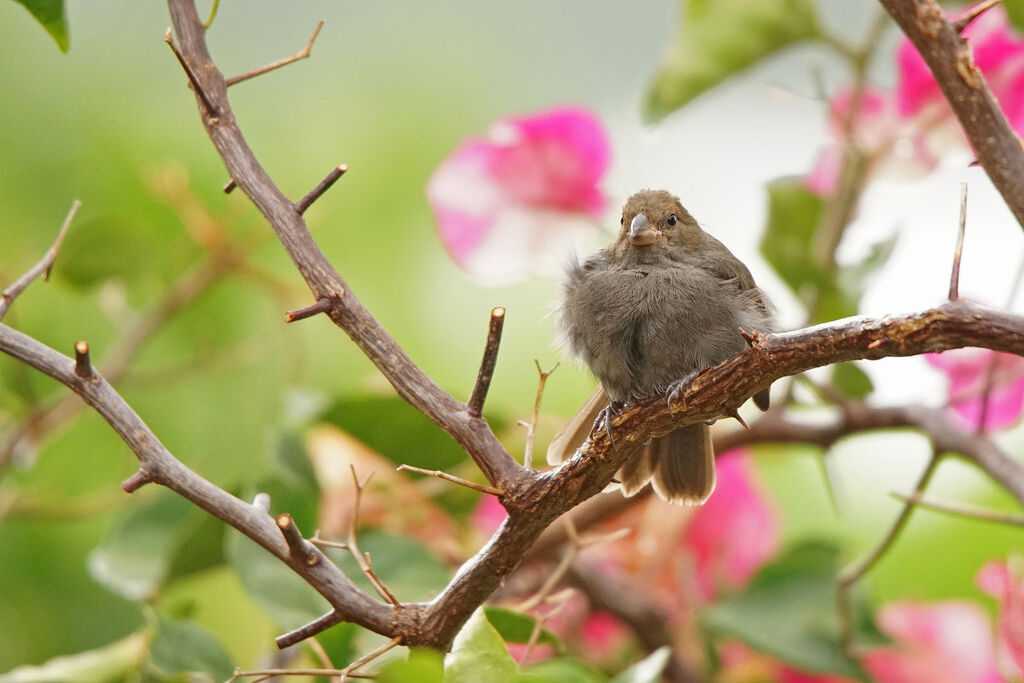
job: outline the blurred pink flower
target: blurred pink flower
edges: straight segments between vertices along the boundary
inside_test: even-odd
[[[717,461],[717,484],[715,492],[703,506],[696,509],[683,535],[683,541],[694,557],[697,587],[703,598],[712,599],[722,588],[733,590],[743,587],[758,569],[779,550],[780,542],[780,525],[777,511],[771,501],[758,490],[752,476],[748,452],[734,451],[719,457]]]
[[[508,516],[506,510],[495,496],[485,494],[480,500],[471,516],[471,525],[484,536],[490,536],[498,529]]]
[[[978,605],[963,600],[926,604],[902,602],[888,604],[878,613],[878,622],[882,631],[895,641],[894,645],[869,650],[862,658],[862,663],[874,680],[880,683],[995,683],[1002,680],[996,669],[993,640],[988,616]]]
[[[912,44],[904,36],[899,44],[895,56],[898,72],[897,85],[893,91],[884,92],[868,88],[863,94],[853,132],[857,145],[868,154],[872,175],[916,177],[931,171],[948,148],[967,144],[962,131],[925,62]],[[1011,33],[1005,8],[997,5],[977,19],[962,33],[972,47],[975,63],[982,72],[1013,127],[1020,133],[1024,133],[1024,39]],[[808,189],[822,197],[836,190],[842,157],[841,148],[845,120],[850,116],[852,96],[849,89],[841,89],[829,104],[829,127],[836,141],[823,150],[806,180]]]
[[[580,627],[580,639],[585,652],[599,653],[603,657],[608,657],[618,653],[630,638],[629,632],[623,624],[609,612],[603,611],[595,611],[590,613]]]
[[[998,628],[1002,649],[1012,661],[1012,665],[1007,661],[1007,668],[1015,665],[1018,675],[1024,676],[1024,572],[1018,563],[1010,561],[993,561],[982,567],[976,578],[979,588],[999,599],[999,611]]]
[[[968,429],[976,430],[981,422],[985,391],[989,388],[989,397],[984,419],[986,430],[1006,428],[1018,421],[1024,404],[1024,358],[1017,355],[974,348],[964,348],[924,356],[930,364],[945,373],[949,379],[949,405],[959,421]]]
[[[469,137],[438,166],[427,183],[427,198],[434,213],[441,241],[456,263],[484,282],[496,284],[520,278],[565,255],[555,253],[559,240],[578,227],[590,227],[601,217],[608,202],[597,185],[607,168],[610,156],[608,139],[597,116],[582,108],[559,108],[519,118],[502,119],[493,124],[486,137]]]

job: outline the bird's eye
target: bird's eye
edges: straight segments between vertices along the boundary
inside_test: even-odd
[[[675,214],[670,214],[666,221],[668,226],[673,227],[677,224],[677,218]]]
[[[620,220],[620,224],[624,226],[625,224],[625,216],[623,215]]]

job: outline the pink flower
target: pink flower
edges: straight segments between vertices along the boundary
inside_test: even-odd
[[[918,177],[932,170],[946,150],[966,143],[962,131],[925,62],[910,41],[903,37],[896,51],[898,78],[896,87],[891,93],[868,89],[864,93],[853,127],[853,135],[859,147],[867,153],[872,175]],[[998,6],[989,10],[969,26],[963,34],[972,48],[975,63],[982,72],[1013,127],[1024,134],[1024,39],[1011,34],[1005,9]],[[830,128],[837,141],[823,150],[806,180],[808,189],[822,197],[836,190],[842,156],[839,142],[843,137],[844,125],[851,110],[851,92],[844,88],[834,96],[829,106]]]
[[[717,463],[718,481],[715,492],[704,505],[696,510],[684,533],[683,541],[695,558],[697,587],[703,597],[711,599],[723,588],[734,590],[743,586],[766,561],[776,554],[780,544],[780,526],[776,509],[766,497],[759,492],[752,478],[749,457],[745,451],[736,451],[719,457]]]
[[[613,655],[619,652],[629,639],[629,633],[625,626],[615,617],[611,613],[604,611],[596,611],[590,613],[580,627],[580,640],[585,652],[592,653],[599,653],[606,657]]]
[[[508,516],[506,510],[498,500],[496,496],[484,495],[471,515],[471,525],[483,535],[490,536],[498,529]]]
[[[1014,562],[993,561],[982,567],[976,578],[979,587],[999,600],[999,612],[998,627],[1002,650],[1012,659],[1012,664],[1007,661],[1007,668],[1016,666],[1018,675],[1024,675],[1024,570]]]
[[[863,656],[862,664],[878,683],[995,683],[1002,680],[996,670],[993,641],[988,617],[982,609],[974,603],[963,601],[947,601],[932,604],[892,603],[883,608],[878,615],[878,622],[882,631],[895,641],[894,645],[870,650]]]
[[[607,203],[597,184],[607,168],[610,154],[608,140],[597,117],[583,108],[562,108],[496,122],[485,137],[469,137],[433,173],[427,184],[427,197],[435,216],[441,241],[455,262],[484,282],[499,283],[522,277],[562,254],[552,254],[559,241],[575,228],[592,226],[602,215]]]
[[[948,351],[938,354],[928,354],[924,357],[933,366],[943,371],[949,377],[949,405],[966,429],[977,429],[981,421],[986,389],[989,393],[984,426],[986,430],[1006,428],[1018,420],[1024,405],[1024,358],[1013,354],[970,348]]]

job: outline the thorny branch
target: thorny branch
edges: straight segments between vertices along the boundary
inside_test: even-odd
[[[247,504],[200,477],[175,458],[92,365],[84,377],[75,372],[75,361],[0,323],[0,349],[68,386],[107,420],[140,460],[140,470],[124,486],[132,489],[149,482],[166,486],[245,534],[281,560],[325,597],[333,610],[295,633],[307,637],[343,619],[390,637],[389,648],[399,644],[445,648],[475,608],[489,596],[547,526],[564,513],[602,490],[636,445],[680,427],[730,414],[748,397],[781,378],[835,362],[912,355],[972,345],[1024,356],[1024,318],[963,301],[950,301],[922,312],[876,319],[851,318],[783,334],[763,334],[752,340],[751,348],[692,378],[670,408],[661,399],[634,404],[613,419],[616,443],[627,447],[612,449],[604,429],[594,433],[578,452],[556,469],[540,475],[516,464],[478,413],[482,400],[462,403],[443,390],[418,367],[362,305],[316,245],[296,207],[266,174],[241,134],[226,95],[226,82],[208,54],[203,27],[190,0],[167,0],[179,45],[168,40],[185,70],[200,105],[203,122],[232,179],[264,215],[317,301],[329,301],[328,315],[360,348],[405,399],[449,433],[467,452],[498,491],[509,516],[486,546],[465,563],[441,594],[426,603],[382,603],[363,592],[315,547],[288,543],[282,528],[263,506]],[[910,23],[937,43],[925,55],[950,99],[963,94],[983,122],[968,132],[981,160],[1019,219],[1024,222],[1022,195],[1024,157],[1015,141],[1007,143],[1005,119],[988,126],[998,109],[970,61],[964,62],[959,37],[928,0],[881,0],[899,20],[912,6],[920,9]],[[1024,504],[1024,468],[985,438],[953,431],[941,414],[912,408],[858,412],[854,406],[845,413],[839,431],[808,426],[802,436],[813,442],[832,441],[856,428],[915,427],[930,434],[938,449],[954,451],[977,464]],[[967,83],[959,76],[932,64],[955,58],[980,80]],[[781,423],[765,418],[740,435],[737,442],[761,437]],[[784,440],[801,439],[801,426],[789,424]],[[990,141],[974,139],[981,131],[993,134]]]

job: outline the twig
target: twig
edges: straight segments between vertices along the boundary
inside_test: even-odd
[[[309,57],[314,43],[318,35],[324,24],[323,19],[318,23],[313,33],[306,46],[300,51],[294,55],[279,60],[254,70],[241,75],[226,79],[226,85],[231,86],[246,80]]]
[[[185,58],[175,44],[172,38],[172,32],[169,27],[165,34],[164,39],[178,60],[189,80],[193,90],[201,100],[204,106],[209,119],[213,120],[220,118],[220,112],[198,80],[195,74]]]
[[[493,374],[495,366],[502,333],[506,310],[503,306],[492,308],[487,339],[476,382],[471,395],[466,404],[471,417],[480,417]]]
[[[75,373],[79,378],[86,379],[90,378],[93,372],[90,360],[89,346],[86,341],[77,341],[74,347],[76,356],[75,365]]]
[[[957,33],[962,33],[971,23],[985,12],[1001,2],[1001,0],[985,0],[967,9],[962,15],[952,22],[953,27]]]
[[[335,167],[328,175],[300,200],[295,205],[296,211],[301,215],[343,175],[347,172],[348,168],[344,163]]]
[[[366,677],[355,673],[356,669],[374,660],[402,643],[402,638],[399,636],[391,639],[390,641],[357,659],[352,662],[343,669],[341,675],[343,681],[345,677]]]
[[[0,297],[0,320],[2,320],[13,301],[37,278],[42,275],[44,281],[48,280],[51,270],[64,239],[73,219],[81,205],[80,201],[75,199],[60,228],[57,236],[53,243],[41,259],[5,290]]]
[[[1024,516],[960,504],[943,503],[926,499],[919,495],[914,494],[906,496],[897,492],[891,492],[890,496],[907,504],[915,504],[923,508],[952,515],[983,521],[1009,525],[1013,526],[1024,527]]]
[[[966,182],[961,182],[961,189],[960,210],[957,237],[952,266],[948,296],[949,300],[955,300],[959,299],[959,286],[960,268],[965,234],[968,186]]]
[[[204,29],[209,29],[213,22],[217,14],[219,7],[220,0],[214,0],[212,4],[211,10],[208,18],[203,24]]]
[[[870,571],[891,547],[903,531],[913,512],[915,503],[908,500],[889,529],[872,550],[860,559],[840,572],[837,578],[837,605],[840,624],[840,642],[847,656],[853,656],[854,619],[850,593],[854,584]],[[932,454],[914,489],[914,495],[918,497],[924,493],[941,459],[941,452],[934,445]]]
[[[278,648],[282,650],[292,646],[317,634],[341,622],[346,620],[345,615],[337,610],[332,610],[313,621],[289,632],[275,638],[275,643]]]
[[[495,487],[485,484],[480,484],[445,472],[440,470],[430,470],[403,464],[395,468],[399,471],[412,471],[427,475],[433,476],[471,489],[497,496],[505,495],[503,491]]]
[[[289,311],[285,314],[285,322],[289,323],[308,318],[329,311],[334,303],[329,299],[323,298],[309,306],[300,309]]]
[[[538,385],[535,402],[530,422],[526,425],[527,429],[525,450],[524,455],[524,467],[529,468],[533,468],[533,455],[536,427],[538,420],[540,407],[547,379],[559,367],[560,363],[556,362],[549,370],[543,371],[539,364],[539,360],[534,360],[539,377]]]
[[[356,490],[353,505],[353,514],[350,522],[347,543],[347,548],[364,574],[380,595],[388,601],[391,605],[398,606],[399,602],[396,598],[376,574],[372,567],[369,554],[363,554],[358,547],[357,536],[358,517],[362,493],[364,488],[372,477],[372,473],[360,484],[354,465],[350,465],[352,476]]]
[[[291,554],[297,559],[313,566],[320,561],[321,556],[314,546],[303,537],[290,514],[282,513],[276,517],[276,523],[287,543]]]

